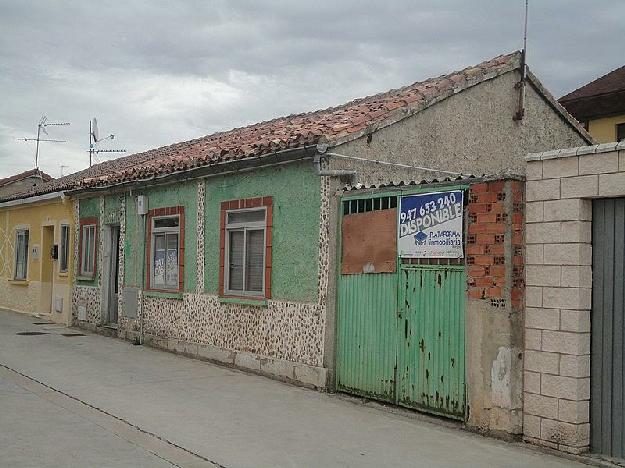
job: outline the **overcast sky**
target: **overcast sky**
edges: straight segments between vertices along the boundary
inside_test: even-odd
[[[34,167],[34,143],[17,140],[35,135],[37,123],[44,113],[50,121],[69,121],[72,126],[50,128],[48,138],[63,139],[68,143],[41,143],[40,168],[58,178],[61,164],[66,165],[65,174],[83,169],[88,165],[89,119],[97,116],[101,135],[115,133],[116,139],[101,147],[126,149],[132,153],[284,115],[323,108],[469,66],[488,58],[522,48],[523,0],[313,0],[279,0],[118,1],[0,0],[0,178]],[[625,0],[530,0],[528,55],[529,66],[557,97],[625,63]]]

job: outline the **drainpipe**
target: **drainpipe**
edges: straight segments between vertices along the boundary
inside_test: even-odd
[[[326,153],[328,147],[327,145],[319,144],[317,147],[317,152],[313,158],[313,163],[315,171],[318,176],[338,177],[344,177],[349,179],[351,184],[356,178],[357,176],[357,171],[349,170],[339,170],[321,169],[321,155],[333,156],[333,153]]]
[[[144,300],[146,282],[145,277],[145,265],[147,261],[146,254],[146,249],[148,240],[146,238],[146,220],[147,216],[144,214],[141,215],[143,222],[143,241],[144,245],[142,257],[142,279],[141,302],[140,329],[140,344],[143,345],[144,343],[144,306],[145,298]]]

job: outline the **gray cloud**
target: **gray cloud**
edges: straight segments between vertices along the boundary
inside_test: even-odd
[[[51,120],[69,120],[72,127],[50,129],[51,138],[69,139],[69,143],[42,145],[40,168],[58,177],[61,162],[73,172],[86,167],[89,118],[98,117],[102,133],[116,133],[116,139],[109,147],[123,147],[134,152],[282,115],[321,108],[458,69],[521,47],[523,1],[482,1],[450,0],[440,2],[405,0],[383,2],[359,0],[296,2],[283,0],[197,1],[176,2],[142,1],[74,2],[1,0],[0,5],[0,159],[0,177],[33,167],[34,145],[16,140],[34,133],[39,116],[46,113]],[[531,1],[528,50],[530,67],[557,97],[622,64],[622,22],[625,17],[625,1],[599,0],[591,5],[581,0]]]

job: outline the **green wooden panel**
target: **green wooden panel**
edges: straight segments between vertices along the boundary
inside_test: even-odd
[[[338,336],[336,379],[338,389],[348,392],[393,402],[395,401],[395,392],[394,375],[396,362],[397,324],[397,275],[393,273],[341,275],[339,281]]]
[[[420,266],[402,266],[400,289],[401,316],[398,322],[398,333],[401,344],[398,350],[397,385],[397,398],[399,404],[460,419],[464,419],[465,411],[464,291],[466,285],[464,266]]]

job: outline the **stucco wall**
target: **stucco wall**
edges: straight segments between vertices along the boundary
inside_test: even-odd
[[[121,221],[120,243],[123,247],[120,262],[120,281],[123,286],[141,289],[144,257],[143,221],[136,213],[136,195],[147,194],[150,209],[181,205],[185,207],[185,284],[183,294],[167,294],[156,292],[139,293],[139,314],[137,319],[127,318],[120,298],[119,336],[135,339],[142,331],[149,343],[171,349],[161,343],[168,343],[177,351],[208,347],[214,351],[210,358],[317,386],[325,386],[324,349],[325,314],[328,283],[329,180],[315,175],[310,160],[241,174],[209,178],[202,180],[156,187],[147,190],[101,198],[99,219],[102,225],[108,222]],[[219,211],[221,201],[270,195],[273,201],[272,246],[272,297],[263,305],[221,302],[217,295],[219,259]],[[80,304],[86,307],[87,318],[79,324],[93,328],[104,324],[101,308],[102,286],[98,276],[90,285],[78,284],[74,289],[75,315]],[[97,207],[93,202],[88,202],[83,209],[81,200],[80,215],[91,216]]]
[[[136,287],[142,287],[142,267],[145,260],[145,237],[142,217],[137,214],[136,196],[141,195],[147,196],[149,210],[160,208],[180,206],[184,206],[184,282],[183,287],[185,291],[196,291],[197,253],[197,187],[195,181],[156,187],[140,191],[134,191],[132,197],[126,196],[127,207],[126,212],[125,253],[125,285]]]
[[[413,116],[373,133],[369,143],[366,137],[331,149],[339,153],[373,159],[411,164],[419,166],[478,175],[496,173],[508,168],[520,174],[525,170],[524,158],[527,153],[585,144],[584,139],[549,106],[531,85],[527,86],[526,110],[524,119],[520,121],[512,120],[517,108],[518,92],[515,87],[520,75],[516,72],[511,72],[458,93]],[[359,171],[358,182],[367,184],[385,182],[392,180],[429,180],[442,174],[340,160],[332,160],[331,168],[354,167]]]
[[[71,305],[70,287],[73,270],[73,246],[74,242],[72,205],[70,201],[58,199],[50,202],[9,207],[0,210],[0,307],[5,307],[16,311],[34,314],[50,314],[49,318],[55,322],[68,323]],[[66,224],[70,226],[68,265],[68,273],[59,272],[59,261],[51,261],[49,251],[44,251],[42,243],[44,226],[54,230],[53,244],[60,245],[60,224]],[[27,282],[13,281],[15,262],[15,243],[16,229],[21,227],[29,229],[29,252],[27,276]],[[63,311],[51,313],[49,307],[57,297],[63,300]],[[39,247],[39,259],[34,258],[32,254],[33,247]],[[42,268],[51,269],[42,276]],[[45,283],[41,283],[43,276]]]
[[[607,117],[589,121],[588,131],[598,143],[608,143],[616,140],[616,125],[625,123],[625,114]]]
[[[220,203],[224,201],[263,196],[273,196],[272,256],[272,298],[278,300],[313,302],[317,294],[319,224],[320,202],[319,177],[313,173],[313,165],[309,161],[268,168],[238,175],[211,178],[206,180],[205,219],[205,292],[217,295],[218,287],[219,261],[219,215]]]

